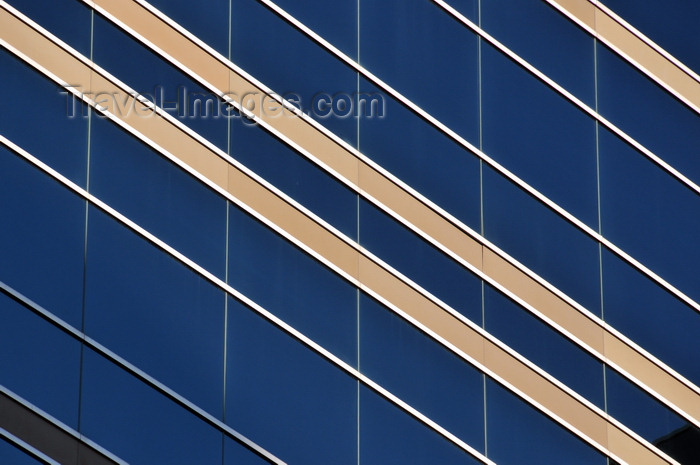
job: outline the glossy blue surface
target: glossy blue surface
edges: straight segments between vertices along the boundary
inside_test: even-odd
[[[376,301],[363,294],[360,303],[360,362],[361,372],[476,449],[483,452],[484,445],[483,378],[482,374],[457,356]]]
[[[0,384],[20,397],[72,428],[78,428],[78,413],[80,373],[80,343],[64,333],[3,293],[0,293],[0,355]],[[11,464],[15,462],[1,462]]]
[[[130,464],[140,464],[147,465],[159,463],[176,465],[209,464],[222,463],[222,433],[133,376],[90,350],[86,350],[84,354],[80,432]]]
[[[221,417],[223,392],[224,331],[224,294],[204,279],[95,208],[89,210],[89,227],[86,290],[85,333],[216,417]]]
[[[264,459],[234,440],[228,437],[224,437],[224,456],[223,465],[265,465],[271,463]]]
[[[0,214],[6,221],[0,229],[0,280],[76,327],[80,327],[82,315],[82,291],[84,258],[85,202],[12,152],[0,144]]]
[[[229,302],[229,318],[226,403],[226,423],[288,463],[349,465],[357,463],[357,382],[344,372],[231,298]]]
[[[600,408],[604,408],[603,364],[552,328],[490,286],[486,284],[484,305],[485,319],[485,329],[529,360]]]
[[[356,300],[356,289],[335,273],[257,221],[235,207],[231,207],[229,215],[229,284],[263,307],[352,365],[356,364],[357,341]]]
[[[0,462],[15,465],[38,465],[43,463],[30,455],[9,442],[3,438],[0,441]]]
[[[226,201],[209,188],[108,120],[94,117],[91,126],[91,146],[90,191],[100,199],[195,262],[221,278],[225,278],[226,222]]]

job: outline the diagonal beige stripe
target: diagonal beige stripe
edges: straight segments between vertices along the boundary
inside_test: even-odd
[[[491,279],[528,305],[536,309],[535,313],[549,321],[596,356],[625,374],[683,415],[700,424],[699,391],[689,383],[679,382],[671,371],[592,315],[556,293],[513,263],[512,259],[494,247],[483,246],[479,236],[471,237],[377,169],[362,160],[303,120],[285,111],[284,116],[271,116],[262,112],[263,123],[268,124],[281,138],[364,195],[377,200],[388,211],[425,237],[433,239],[461,263]],[[265,92],[249,79],[229,67],[138,3],[115,0],[97,0],[91,3],[102,8],[157,47],[161,53],[197,74],[208,83],[221,82],[222,69],[229,74],[228,90],[240,95],[248,93],[260,95]],[[223,88],[214,86],[213,91]]]
[[[683,68],[634,33],[623,21],[618,21],[616,15],[608,13],[608,10],[586,0],[545,0],[615,51],[649,77],[700,114],[700,82]]]
[[[614,444],[614,449],[609,449],[612,454],[629,463],[661,463],[673,463],[662,457],[644,441],[640,441],[602,413],[566,390],[476,328],[446,311],[425,295],[398,278],[343,240],[320,225],[236,167],[228,164],[213,151],[167,120],[160,117],[144,118],[115,111],[118,117],[148,138],[180,157],[221,188],[247,204],[306,246],[318,253],[348,275],[356,279],[364,289],[381,297],[421,324],[475,364],[516,391],[522,396],[597,447],[607,451],[610,444]],[[62,79],[61,69],[73,70],[88,66],[59,47],[49,59],[35,51],[53,47],[47,39],[4,10],[0,16],[0,36],[24,58],[35,61],[45,71]],[[92,88],[104,91],[125,92],[99,72],[92,71]],[[136,107],[144,108],[142,104],[135,102]]]

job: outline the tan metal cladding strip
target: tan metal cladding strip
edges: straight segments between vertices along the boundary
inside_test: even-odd
[[[264,121],[295,144],[313,155],[360,191],[374,198],[464,260],[485,273],[591,349],[600,358],[610,362],[624,371],[630,371],[641,382],[680,409],[700,422],[700,405],[697,392],[675,379],[663,369],[629,346],[624,357],[618,348],[625,344],[601,325],[599,321],[590,318],[535,280],[506,259],[463,231],[372,167],[303,120],[284,110],[284,115],[260,112]],[[228,87],[218,90],[234,92],[239,96],[249,93],[264,94],[262,90],[204,50],[135,2],[119,0],[96,0],[94,4],[99,5],[166,53],[210,83],[221,80],[222,73],[229,73]],[[574,2],[577,13],[593,22],[595,11],[588,2]],[[608,344],[609,351],[603,343],[604,339],[617,340],[617,344]],[[634,363],[630,356],[635,352]]]
[[[700,83],[685,71],[645,42],[617,21],[606,12],[587,0],[546,0],[551,4],[582,23],[599,39],[631,59],[636,67],[658,83],[687,103],[697,111],[700,111]]]
[[[132,102],[139,109],[128,116],[121,112],[114,112],[115,116],[139,131],[146,137],[166,149],[270,221],[359,281],[364,288],[380,296],[473,360],[477,364],[533,401],[535,406],[553,414],[599,446],[625,461],[635,464],[637,455],[644,456],[643,464],[668,463],[653,450],[635,439],[606,418],[603,413],[590,408],[508,352],[404,282],[345,242],[247,175],[223,160],[218,155],[167,120],[159,116],[147,118],[134,116],[147,110],[140,102]],[[62,69],[76,69],[87,66],[61,48],[54,51],[55,55],[48,60],[40,51],[49,46],[48,40],[25,25],[23,34],[13,34],[21,25],[19,20],[4,11],[0,15],[0,37],[48,71],[59,77]],[[101,91],[125,92],[113,83],[93,70],[91,81]],[[616,440],[614,449],[609,447],[611,437]]]

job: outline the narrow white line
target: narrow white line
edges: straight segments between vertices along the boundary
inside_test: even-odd
[[[54,460],[47,455],[32,446],[21,439],[11,434],[3,428],[0,428],[0,437],[4,438],[8,443],[12,444],[26,454],[27,454],[40,461],[50,465],[61,465],[60,463]]]

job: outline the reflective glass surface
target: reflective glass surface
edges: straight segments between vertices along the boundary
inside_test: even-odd
[[[100,199],[192,260],[223,279],[225,275],[226,225],[226,201],[216,193],[172,163],[108,120],[96,116],[91,123],[91,146],[90,191]]]
[[[266,465],[273,462],[269,462],[256,454],[241,444],[228,437],[224,437],[224,458],[223,465]]]
[[[479,122],[478,97],[478,43],[476,35],[446,13],[433,2],[422,0],[374,0],[363,2],[360,12],[361,18],[360,53],[362,65],[450,128],[478,146]]]
[[[599,407],[604,408],[603,364],[582,349],[524,309],[489,285],[486,284],[484,305],[485,329],[532,362]]]
[[[204,279],[95,208],[90,208],[89,225],[86,291],[85,330],[87,334],[197,405],[217,417],[222,414],[224,341],[224,294]]]
[[[39,465],[43,463],[41,462],[3,438],[0,438],[0,462],[15,465]]]
[[[83,363],[81,417],[80,433],[131,464],[160,464],[185,465],[222,463],[222,433],[125,371],[90,350],[85,350]]]
[[[488,380],[486,384],[486,400],[488,457],[500,465],[538,465],[548,463],[587,465],[607,465],[606,457],[571,433],[493,381]]]
[[[700,236],[700,196],[680,183],[615,136],[605,130],[600,132],[601,196],[601,218],[603,235],[666,280],[696,300],[700,300],[700,288],[697,277],[700,271],[700,250],[697,241]]]
[[[306,158],[258,126],[248,124],[240,120],[232,120],[231,133],[232,156],[269,182],[351,238],[357,238],[357,195]]]
[[[82,309],[82,292],[84,257],[85,201],[75,195],[23,160],[4,146],[0,144],[0,217],[4,219],[0,232],[0,280],[33,300],[76,327],[81,327]]]
[[[483,451],[484,439],[483,404],[483,375],[467,363],[394,313],[363,293],[360,303],[360,347],[361,371],[379,384],[476,449]]]
[[[228,310],[229,331],[228,337],[226,408],[226,423],[288,463],[349,465],[357,463],[357,385],[355,380],[311,350],[234,300],[230,298]]]
[[[596,139],[594,121],[579,109],[539,81],[490,45],[484,44],[482,48],[483,91],[483,151],[517,176],[591,227],[597,229]]]
[[[465,465],[482,463],[405,412],[399,409],[385,399],[363,385],[360,389],[360,456],[362,465],[409,464],[434,464],[449,465],[458,464]]]
[[[476,276],[396,221],[366,201],[360,200],[361,245],[426,290],[479,325],[481,324],[481,282]]]
[[[575,227],[489,168],[485,166],[483,179],[484,187],[484,224],[486,237],[509,254],[594,313],[600,313],[600,294],[598,244]]]
[[[375,112],[376,117],[364,117],[360,119],[360,151],[367,156],[404,182],[475,230],[480,230],[479,160],[474,155],[428,124],[395,100],[384,94],[366,81],[361,80],[361,90],[364,95],[376,97],[377,101],[384,102],[382,113]]]
[[[87,136],[87,112],[86,107],[70,98],[67,90],[55,84],[18,59],[4,48],[0,48],[0,82],[4,83],[0,89],[0,122],[1,134],[83,188],[86,184]]]
[[[485,31],[571,93],[593,108],[595,104],[594,91],[594,43],[593,38],[571,21],[545,2],[526,2],[519,0],[481,0],[481,26]]]
[[[356,289],[339,276],[283,238],[237,208],[232,206],[229,211],[229,284],[260,305],[317,342],[351,365],[355,365],[357,348]]]
[[[0,384],[20,397],[72,428],[76,428],[78,424],[78,406],[80,375],[80,346],[78,342],[3,293],[0,293],[0,365]],[[15,462],[0,462],[10,464]]]

